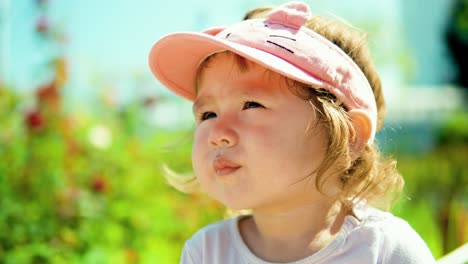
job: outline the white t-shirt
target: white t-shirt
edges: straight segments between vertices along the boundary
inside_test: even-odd
[[[346,216],[344,223],[337,237],[327,246],[318,252],[303,259],[291,263],[303,264],[316,263],[344,263],[348,264],[387,263],[403,264],[408,263],[435,263],[435,260],[424,241],[410,226],[407,222],[389,213],[365,206],[362,207],[356,214],[360,220],[350,215]],[[203,263],[210,264],[240,264],[244,263],[255,264],[272,264],[261,259],[252,253],[241,238],[238,222],[243,216],[238,216],[209,225],[201,229],[190,239],[186,241],[180,263],[185,264],[199,264]]]

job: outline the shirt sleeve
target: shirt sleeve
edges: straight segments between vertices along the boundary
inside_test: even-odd
[[[384,264],[388,263],[411,264],[431,264],[436,262],[433,256],[425,242],[413,228],[404,220],[399,219],[391,224],[386,226],[383,230],[384,236],[381,250],[382,252],[382,259],[380,263]]]
[[[202,263],[201,259],[199,257],[191,246],[191,240],[189,240],[185,242],[182,253],[180,261],[180,264],[197,264]]]

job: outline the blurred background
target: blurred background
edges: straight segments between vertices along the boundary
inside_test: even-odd
[[[215,1],[105,0],[0,0],[0,263],[177,263],[184,241],[202,226],[225,217],[226,209],[204,196],[180,194],[165,183],[161,168],[164,163],[181,173],[190,172],[191,132],[194,126],[191,114],[191,105],[168,93],[152,76],[147,65],[147,55],[153,43],[162,36],[175,31],[200,30],[211,26],[228,24],[241,20],[247,10],[259,6],[280,4],[284,1],[242,0]],[[387,0],[325,1],[308,1],[314,13],[342,19],[367,32],[371,50],[382,79],[388,106],[386,123],[377,137],[381,150],[398,159],[398,167],[406,181],[405,190],[392,212],[408,221],[425,240],[436,258],[440,258],[467,242],[468,131],[467,91],[468,79],[468,0]]]

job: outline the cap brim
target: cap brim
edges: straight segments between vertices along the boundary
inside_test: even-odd
[[[161,39],[152,47],[149,57],[149,65],[152,72],[159,81],[176,94],[194,102],[196,97],[195,90],[195,84],[197,69],[201,60],[209,55],[220,51],[227,50],[237,54],[285,76],[298,81],[318,88],[323,87],[332,88],[325,82],[305,72],[281,58],[258,49],[227,41],[217,37],[202,33],[175,33],[167,36]]]

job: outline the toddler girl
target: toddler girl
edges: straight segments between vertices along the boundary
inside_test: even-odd
[[[403,184],[401,177],[395,170],[395,162],[380,158],[374,144],[375,133],[383,124],[384,102],[379,78],[370,60],[366,46],[348,27],[311,14],[308,5],[298,2],[290,2],[272,10],[263,8],[247,13],[246,20],[227,27],[213,28],[200,33],[175,33],[160,39],[151,49],[149,60],[151,71],[164,85],[176,94],[193,102],[193,110],[196,121],[192,160],[195,178],[185,182],[171,180],[176,187],[189,191],[200,189],[233,210],[250,209],[250,213],[215,223],[202,229],[186,242],[180,263],[433,263],[434,259],[421,237],[404,221],[371,205],[384,205],[397,196]]]

